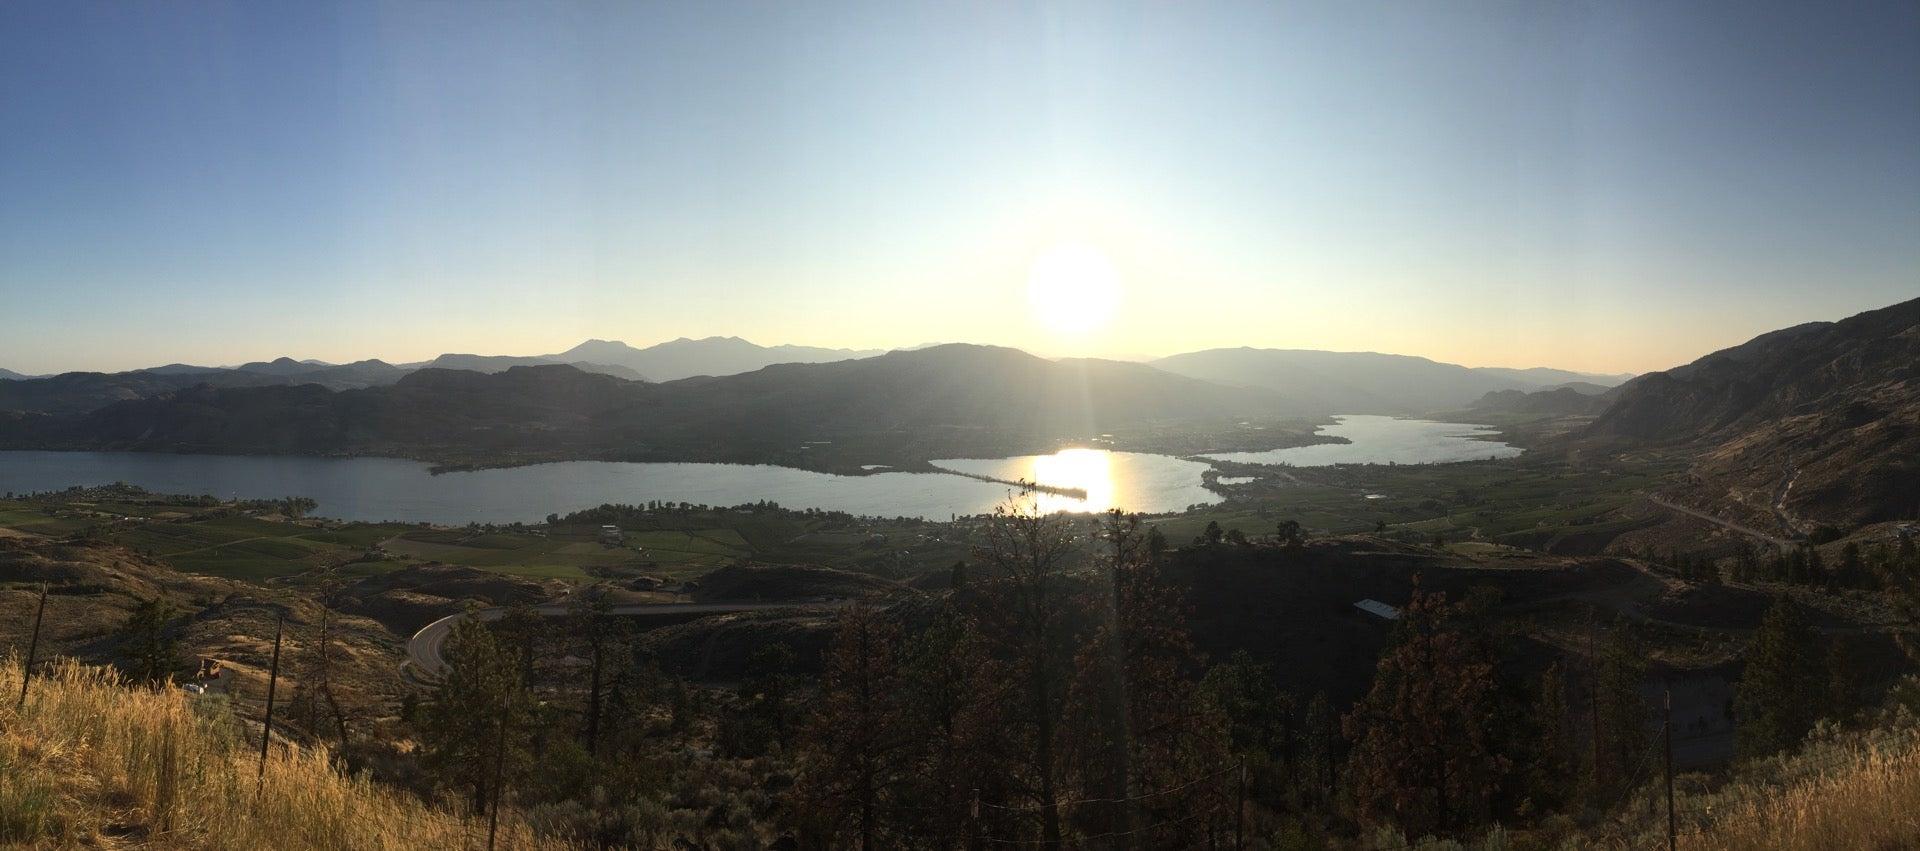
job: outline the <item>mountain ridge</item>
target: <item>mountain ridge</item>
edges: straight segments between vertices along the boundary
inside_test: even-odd
[[[423,368],[389,385],[336,391],[312,383],[218,388],[204,383],[89,411],[52,415],[16,415],[0,421],[0,446],[24,448],[307,454],[393,454],[481,464],[566,458],[735,461],[820,467],[812,458],[842,448],[888,459],[926,460],[975,452],[1002,454],[1040,449],[1129,425],[1261,415],[1283,407],[1275,394],[1224,387],[1130,363],[1086,359],[1055,362],[1007,348],[956,345],[835,363],[775,365],[730,377],[695,377],[655,385],[585,372],[569,365],[519,365],[498,373]]]
[[[1618,389],[1613,403],[1579,436],[1582,447],[1611,453],[1665,447],[1689,452],[1695,457],[1686,480],[1674,492],[1698,504],[1728,507],[1792,533],[1804,532],[1808,523],[1855,524],[1920,517],[1920,298],[1832,322],[1807,323],[1767,333],[1673,369],[1640,376]]]

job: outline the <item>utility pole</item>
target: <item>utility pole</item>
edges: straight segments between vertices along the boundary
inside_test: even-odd
[[[273,711],[284,627],[284,612],[279,615],[276,624],[276,635],[271,660],[269,686],[267,693],[262,738],[259,756],[256,790],[257,798],[263,791],[265,765],[268,755],[273,719]]]
[[[40,635],[48,592],[48,584],[43,581],[34,621],[34,625],[22,673],[22,689],[17,705],[17,711],[24,709],[37,652],[37,645]]]
[[[495,845],[503,779],[506,742],[507,713],[503,712],[498,723],[495,759],[491,792],[491,802],[488,827],[488,851],[493,851]]]
[[[1589,613],[1586,640],[1590,679],[1590,711],[1592,731],[1592,769],[1595,785],[1598,786],[1602,770],[1601,721],[1599,709],[1599,694],[1600,688],[1599,661],[1595,648],[1594,623]]]
[[[1668,851],[1675,851],[1677,844],[1677,819],[1674,803],[1673,777],[1672,718],[1671,688],[1667,687],[1664,697],[1665,721],[1663,726],[1665,758],[1665,780],[1668,823]]]
[[[1245,851],[1245,817],[1247,777],[1247,766],[1243,761],[1236,772],[1237,782],[1235,834],[1235,851]]]
[[[981,820],[981,801],[979,789],[974,788],[971,809],[971,824],[969,832],[969,848],[973,851],[979,851],[984,845],[984,826]]]

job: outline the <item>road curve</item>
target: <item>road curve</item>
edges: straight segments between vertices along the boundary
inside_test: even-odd
[[[485,622],[503,618],[509,609],[502,607],[492,607],[443,617],[424,626],[408,640],[406,648],[409,663],[416,676],[427,681],[436,680],[447,668],[443,656],[443,648],[453,626],[462,619],[474,616]],[[781,609],[830,610],[845,607],[849,601],[835,600],[823,602],[771,602],[629,604],[611,607],[610,613],[616,615],[713,615]],[[536,615],[551,617],[565,616],[575,611],[573,606],[563,603],[550,603],[532,607]]]
[[[1773,535],[1681,505],[1653,496],[1647,496],[1648,500],[1656,505],[1701,519],[1738,533],[1767,542],[1776,546],[1789,546],[1791,542]]]

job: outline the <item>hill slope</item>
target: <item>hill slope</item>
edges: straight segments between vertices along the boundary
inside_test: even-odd
[[[1920,298],[1832,323],[1811,323],[1776,331],[1672,370],[1640,376],[1619,389],[1615,401],[1582,435],[1585,445],[1615,451],[1655,447],[1681,448],[1697,458],[1681,494],[1702,504],[1735,509],[1749,516],[1777,520],[1793,532],[1813,522],[1849,524],[1920,517]]]
[[[1287,398],[1297,413],[1326,414],[1413,414],[1436,410],[1463,408],[1485,394],[1500,390],[1530,390],[1547,383],[1409,356],[1359,352],[1238,348],[1207,350],[1176,355],[1151,362],[1155,367],[1174,373],[1216,382],[1269,389]]]
[[[0,769],[7,779],[0,791],[0,843],[18,847],[120,847],[153,845],[200,848],[446,848],[466,845],[488,830],[484,819],[464,818],[425,805],[416,797],[335,768],[327,748],[272,748],[257,787],[258,734],[233,722],[220,703],[172,689],[154,690],[125,686],[113,669],[61,664],[35,678],[32,695],[21,711],[10,698],[0,710]],[[521,817],[508,811],[500,821],[503,847],[528,848],[562,847],[536,836]],[[14,657],[0,657],[0,692],[19,694],[21,666]]]

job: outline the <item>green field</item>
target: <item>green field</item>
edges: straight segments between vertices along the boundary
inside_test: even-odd
[[[1235,469],[1233,475],[1262,475],[1262,484],[1222,504],[1154,522],[1173,543],[1184,543],[1199,535],[1209,521],[1253,535],[1270,534],[1281,520],[1296,520],[1309,530],[1339,534],[1370,531],[1384,524],[1389,533],[1428,536],[1438,533],[1452,540],[1470,539],[1520,546],[1536,546],[1562,536],[1617,534],[1633,524],[1610,516],[1619,509],[1633,503],[1673,469],[1672,465],[1597,466],[1577,468],[1561,463],[1497,461],[1433,465],[1353,466],[1335,468]]]

